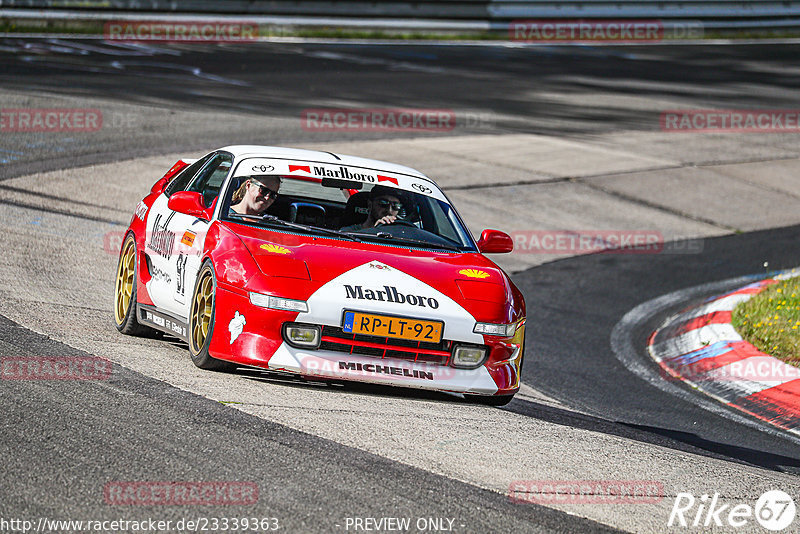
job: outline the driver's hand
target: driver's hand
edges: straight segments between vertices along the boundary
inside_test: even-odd
[[[397,216],[391,215],[387,215],[376,221],[375,227],[376,226],[390,224],[394,223],[397,218]]]

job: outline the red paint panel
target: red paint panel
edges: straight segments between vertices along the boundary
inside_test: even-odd
[[[398,181],[396,178],[384,176],[382,175],[377,175],[378,182],[385,182],[387,181],[399,186]]]
[[[458,279],[455,281],[464,299],[476,300],[490,302],[503,302],[506,298],[506,290],[504,286],[500,284],[470,280]]]

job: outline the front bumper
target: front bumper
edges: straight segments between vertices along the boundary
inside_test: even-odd
[[[284,343],[278,349],[269,361],[269,368],[275,370],[296,373],[301,375],[423,389],[489,395],[497,393],[499,388],[485,366],[470,370],[458,369],[448,366],[439,365],[388,358],[379,358],[322,350],[308,351],[294,348]]]
[[[340,325],[323,325],[322,346],[318,349],[304,349],[291,346],[282,339],[282,325],[296,320],[298,313],[267,309],[255,306],[244,296],[218,288],[214,332],[210,352],[213,357],[246,365],[306,376],[440,391],[487,395],[512,395],[519,390],[519,370],[521,362],[522,324],[514,339],[502,339],[485,335],[485,343],[489,348],[489,355],[485,363],[476,369],[461,369],[450,366],[449,354],[455,341],[444,341],[437,346],[405,347],[392,342],[372,347],[346,345],[340,334]],[[245,317],[246,323],[238,335],[224,331],[236,313]]]

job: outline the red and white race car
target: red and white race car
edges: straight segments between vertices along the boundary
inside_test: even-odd
[[[193,362],[203,370],[250,366],[318,378],[353,381],[462,393],[496,406],[507,403],[518,390],[524,350],[525,303],[521,293],[504,272],[481,253],[511,252],[514,243],[506,233],[485,229],[477,244],[440,187],[422,173],[402,165],[324,152],[260,146],[230,146],[215,151],[197,160],[179,160],[137,205],[121,249],[115,287],[115,321],[120,333],[142,334],[153,328],[187,341]]]

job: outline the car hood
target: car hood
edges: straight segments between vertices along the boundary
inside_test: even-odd
[[[438,252],[379,245],[325,237],[289,234],[237,224],[235,230],[265,275],[313,281],[315,286],[328,283],[357,269],[361,278],[358,284],[350,283],[351,291],[389,291],[407,292],[405,288],[396,286],[402,280],[415,279],[458,302],[471,301],[495,308],[493,315],[500,311],[497,306],[506,307],[513,299],[510,282],[504,272],[487,258],[478,253],[462,253]]]

